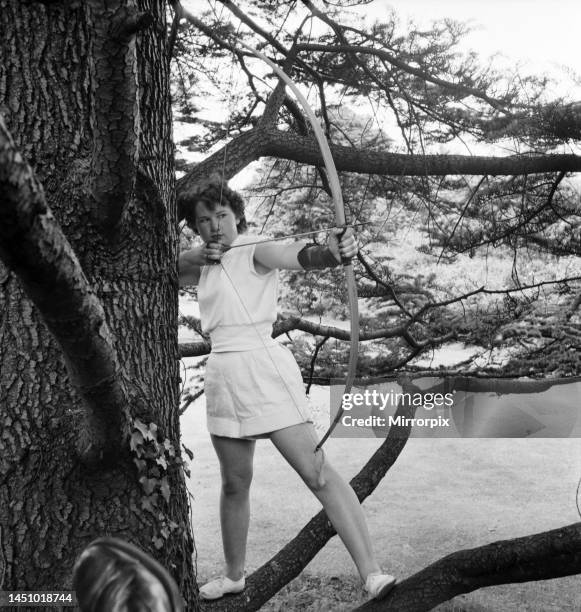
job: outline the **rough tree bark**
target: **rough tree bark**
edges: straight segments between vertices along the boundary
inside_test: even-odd
[[[187,493],[181,468],[172,453],[179,448],[177,320],[177,229],[164,1],[158,0],[35,3],[0,0],[0,111],[17,148],[43,186],[33,207],[30,193],[22,193],[24,165],[10,166],[6,149],[0,163],[0,201],[3,229],[0,269],[0,589],[69,589],[74,558],[92,538],[107,534],[122,537],[148,550],[171,570],[191,608],[196,604]],[[105,322],[87,331],[78,315],[69,322],[58,316],[68,305],[62,294],[51,290],[62,280],[87,282],[89,302],[102,306]],[[9,240],[9,223],[36,236],[38,251],[55,272],[54,282],[24,274],[35,259],[23,244]],[[105,325],[108,331],[103,355],[112,357],[112,371],[95,368],[93,380],[75,377],[75,365],[96,355],[90,353]],[[83,270],[77,269],[53,231],[48,229],[47,203]],[[125,415],[106,409],[114,386],[126,400]],[[112,427],[118,438],[99,435],[100,427]],[[7,202],[21,199],[9,222]],[[60,346],[47,329],[61,329]],[[167,470],[150,466],[156,455]],[[149,459],[136,456],[149,445]],[[76,335],[87,341],[85,355]],[[142,432],[133,429],[136,417],[141,425]],[[21,281],[13,270],[20,265]]]

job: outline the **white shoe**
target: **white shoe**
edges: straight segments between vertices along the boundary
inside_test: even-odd
[[[199,590],[200,598],[207,600],[212,600],[220,598],[227,594],[232,594],[241,592],[245,587],[245,577],[243,576],[240,580],[234,581],[225,576],[221,576],[202,586]]]
[[[380,600],[387,596],[394,586],[396,582],[396,578],[388,574],[384,574],[380,572],[375,572],[368,575],[365,584],[365,589],[370,596],[377,600]]]

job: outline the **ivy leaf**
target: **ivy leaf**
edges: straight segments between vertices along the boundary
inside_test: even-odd
[[[175,457],[175,450],[173,444],[167,439],[165,439],[163,443],[165,449],[169,456],[173,457],[174,455]]]
[[[142,435],[144,440],[155,440],[151,433],[149,428],[139,419],[134,419],[134,430],[138,430]]]
[[[194,458],[194,453],[187,447],[182,443],[182,447],[190,460],[193,460]]]
[[[167,477],[163,477],[161,481],[160,486],[161,492],[166,502],[169,502],[170,496],[170,488],[169,483]]]
[[[168,465],[166,459],[162,456],[156,458],[156,463],[160,466],[165,470],[167,470]]]
[[[158,550],[162,548],[164,544],[164,540],[163,539],[158,537],[154,537],[153,540],[152,539],[154,545]]]
[[[145,460],[134,458],[133,460],[139,472],[144,472],[146,469],[147,463]]]
[[[153,513],[155,512],[154,504],[151,497],[143,497],[141,501],[141,508],[150,512]]]
[[[152,478],[151,479],[144,476],[142,476],[139,480],[146,494],[149,495],[154,491],[155,487],[158,482],[156,479]]]
[[[131,436],[130,441],[130,446],[131,450],[135,452],[139,457],[142,455],[142,447],[144,440],[143,435],[138,431],[134,431]]]
[[[158,429],[157,424],[153,423],[150,423],[149,425],[150,439],[152,440],[156,440],[157,438]]]

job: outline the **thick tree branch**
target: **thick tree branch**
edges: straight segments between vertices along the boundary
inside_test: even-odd
[[[581,155],[519,155],[500,157],[450,155],[415,155],[399,154],[330,144],[337,170],[357,173],[398,176],[459,175],[499,175],[530,174],[559,171],[572,172],[581,171]],[[294,133],[271,130],[267,134],[267,140],[262,147],[263,154],[317,166],[323,163],[314,139],[300,136]]]
[[[92,121],[93,135],[93,145],[91,175],[91,192],[94,199],[94,217],[103,227],[113,228],[121,218],[124,208],[132,196],[135,185],[139,140],[139,113],[136,44],[135,33],[152,22],[151,16],[145,13],[138,13],[132,0],[115,3],[107,3],[102,0],[91,0],[87,3],[91,11],[94,34],[93,51],[94,64],[92,88],[94,97]]]
[[[279,110],[283,102],[292,110],[295,110],[299,115],[299,125],[307,123],[301,111],[286,94],[286,83],[280,77],[277,85],[269,96],[262,116],[258,124],[265,129],[275,128]],[[290,69],[295,60],[296,53],[293,47],[281,69],[286,73],[290,72]]]
[[[581,155],[530,155],[498,157],[447,155],[411,155],[382,152],[330,144],[337,170],[358,173],[396,176],[459,175],[502,175],[529,174],[559,171],[568,172],[581,171]],[[178,202],[184,198],[197,182],[210,175],[218,173],[227,180],[243,169],[250,163],[264,156],[271,156],[317,166],[323,163],[320,151],[314,138],[272,129],[266,130],[257,127],[231,140],[227,145],[199,164],[177,182]],[[184,217],[180,210],[180,218]]]
[[[458,595],[492,585],[552,579],[581,573],[581,523],[576,523],[568,526],[537,534],[510,540],[500,541],[476,548],[458,551],[441,559],[398,584],[383,602],[370,601],[356,610],[363,612],[425,612],[432,609],[437,605]]]
[[[350,331],[333,326],[326,325],[296,316],[280,318],[274,325],[272,337],[276,338],[291,331],[297,330],[316,336],[323,336],[340,340],[349,341],[351,336]],[[450,339],[449,334],[437,338],[433,338],[418,342],[409,336],[409,322],[402,325],[360,332],[360,341],[396,338],[404,338],[413,347],[422,349],[437,346]],[[211,346],[209,342],[195,342],[193,343],[183,343],[179,345],[180,358],[199,356],[210,352]]]
[[[121,446],[124,413],[128,403],[127,392],[103,309],[88,282],[76,256],[47,205],[42,187],[27,164],[16,150],[14,143],[0,115],[0,256],[8,267],[17,274],[24,289],[38,309],[50,331],[62,347],[71,381],[84,401],[87,408],[88,431],[80,432],[89,442],[80,450],[86,460],[95,461],[113,457]]]
[[[227,181],[253,161],[257,160],[263,155],[262,151],[264,140],[264,131],[259,128],[255,128],[233,139],[218,151],[197,165],[188,173],[178,180],[176,185],[179,219],[183,219],[183,201],[188,198],[190,191],[195,190],[198,183],[210,176],[216,174],[223,177],[223,181]]]
[[[198,342],[180,343],[178,346],[180,358],[195,357],[205,355],[211,353],[211,345],[209,341],[202,341]]]
[[[581,377],[537,378],[505,378],[488,375],[465,375],[444,371],[441,375],[439,371],[436,376],[442,380],[431,387],[421,389],[417,386],[416,391],[423,393],[432,393],[462,391],[474,393],[492,393],[498,395],[506,395],[542,393],[556,386],[574,384],[581,381]],[[426,378],[432,380],[436,377],[433,372],[425,374],[420,374],[415,372],[399,373],[399,378],[405,375],[409,385]],[[383,383],[390,378],[381,376],[377,381]],[[373,384],[374,378],[364,381],[365,385]],[[392,379],[397,382],[398,378]]]

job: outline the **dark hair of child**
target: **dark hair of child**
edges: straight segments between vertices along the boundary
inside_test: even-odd
[[[73,585],[81,612],[180,612],[182,608],[182,601],[175,583],[164,568],[147,554],[131,544],[112,538],[101,538],[88,546],[79,556],[74,566]]]

